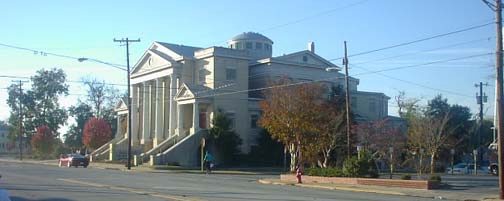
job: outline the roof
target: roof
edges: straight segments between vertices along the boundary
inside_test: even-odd
[[[253,32],[244,32],[244,33],[237,35],[230,39],[231,41],[244,40],[258,40],[270,42],[272,45],[273,43],[273,41],[265,36],[261,34]]]
[[[157,41],[155,42],[161,45],[182,56],[187,57],[192,57],[194,56],[194,52],[199,50],[203,48],[197,47],[187,46],[183,45],[171,44],[172,43],[158,42]]]

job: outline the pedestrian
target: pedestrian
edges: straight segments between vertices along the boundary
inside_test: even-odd
[[[214,159],[212,155],[208,152],[210,151],[206,151],[204,158],[204,165],[206,169],[206,173],[209,174],[214,165],[213,163]]]

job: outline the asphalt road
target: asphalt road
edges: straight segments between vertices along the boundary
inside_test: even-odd
[[[300,201],[315,200],[319,201],[328,200],[429,200],[417,197],[393,196],[370,193],[358,193],[354,192],[314,189],[290,186],[268,185],[256,183],[257,178],[270,177],[273,175],[213,175],[178,173],[163,173],[127,172],[111,170],[76,168],[61,168],[43,165],[12,163],[0,163],[0,173],[2,177],[0,181],[0,189],[7,189],[13,201],[47,201],[51,200],[64,201],[84,200],[88,201],[103,200],[119,200],[123,201],[134,200],[176,200],[180,201],[199,200],[220,200],[224,201],[231,200],[281,200]]]

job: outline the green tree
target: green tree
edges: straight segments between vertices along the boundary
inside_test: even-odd
[[[284,149],[282,143],[276,140],[272,139],[271,135],[267,131],[263,129],[259,133],[259,135],[256,140],[256,145],[251,147],[251,151],[248,155],[248,162],[257,165],[266,165],[268,166],[281,165],[283,161]]]
[[[209,135],[207,141],[214,146],[218,153],[219,158],[221,159],[223,163],[227,164],[231,164],[234,162],[236,162],[241,152],[240,150],[240,146],[242,142],[241,138],[233,131],[231,125],[232,123],[230,119],[226,117],[220,110],[212,120],[212,126],[209,130]]]
[[[52,131],[52,135],[59,136],[57,130],[66,123],[67,117],[66,110],[62,107],[60,105],[58,100],[60,96],[68,95],[68,86],[66,83],[66,75],[62,69],[53,68],[49,70],[42,69],[37,71],[35,75],[31,77],[31,88],[21,95],[19,92],[18,85],[14,84],[8,87],[9,95],[7,102],[11,110],[11,113],[9,119],[9,123],[14,134],[16,135],[20,132],[16,130],[19,123],[15,121],[19,115],[19,100],[21,100],[23,106],[24,122],[24,128],[29,139],[30,139],[33,131],[38,127],[42,125],[47,125]]]
[[[65,144],[69,147],[73,149],[78,149],[83,147],[82,139],[82,135],[84,130],[84,128],[86,121],[92,117],[93,117],[92,109],[90,105],[85,104],[87,103],[79,102],[77,106],[73,106],[69,108],[69,114],[75,119],[76,123],[70,126],[68,132],[64,135],[65,139]]]

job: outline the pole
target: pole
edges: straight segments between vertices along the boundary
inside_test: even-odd
[[[19,132],[18,136],[19,144],[19,154],[20,160],[23,160],[23,141],[22,143],[23,135],[23,119],[22,102],[23,94],[22,85],[23,81],[19,80],[16,82],[19,82]]]
[[[498,122],[497,126],[498,140],[498,150],[499,184],[499,198],[504,200],[504,165],[503,161],[504,151],[504,140],[501,139],[504,138],[504,133],[502,128],[503,126],[503,116],[502,99],[503,87],[502,89],[503,80],[502,63],[503,65],[502,38],[502,18],[501,14],[502,10],[502,4],[501,0],[496,0],[496,23],[497,25],[496,30],[497,34],[496,39],[497,44],[496,45],[496,66],[497,84],[496,86],[497,90],[497,94]]]
[[[349,159],[351,155],[350,149],[351,145],[350,134],[350,97],[349,84],[348,65],[347,46],[346,41],[344,41],[344,58],[343,62],[345,66],[345,80],[346,84],[345,91],[346,114],[346,124],[347,144],[347,158]]]
[[[128,38],[119,40],[114,39],[114,42],[121,42],[119,43],[125,42],[126,44],[126,49],[127,69],[127,85],[128,107],[128,132],[128,139],[127,160],[127,169],[131,171],[131,147],[132,137],[131,130],[132,132],[131,125],[132,121],[131,118],[132,114],[131,107],[132,102],[130,80],[131,82],[130,73],[129,52],[129,43],[132,42],[140,42],[140,39],[134,40],[130,40]]]

